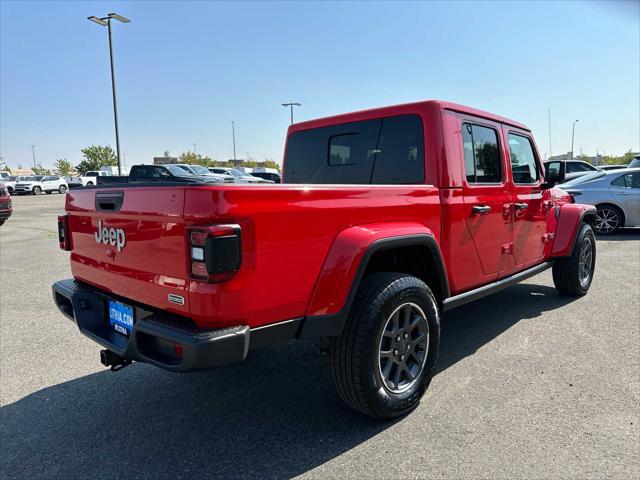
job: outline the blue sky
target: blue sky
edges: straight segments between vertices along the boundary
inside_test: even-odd
[[[637,2],[449,2],[398,3],[178,2],[0,2],[0,154],[10,166],[31,163],[31,145],[35,143],[38,162],[50,167],[57,157],[79,162],[82,147],[92,144],[115,144],[113,125],[106,30],[85,18],[114,11],[133,19],[128,25],[114,23],[114,42],[122,151],[128,164],[147,163],[167,149],[174,155],[194,148],[216,159],[232,158],[231,120],[236,121],[238,157],[281,159],[289,113],[280,103],[291,100],[303,103],[295,118],[302,120],[373,107],[432,98],[444,99],[473,106],[519,120],[533,129],[541,154],[550,153],[546,109],[551,108],[553,154],[570,150],[572,120],[577,119],[575,152],[620,154],[629,149],[640,150],[640,11]]]

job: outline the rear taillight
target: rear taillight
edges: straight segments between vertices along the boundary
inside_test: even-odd
[[[218,282],[228,280],[241,266],[241,227],[236,224],[225,224],[223,225],[211,225],[190,227],[188,232],[190,275],[195,279],[207,282]]]
[[[62,250],[69,251],[71,250],[71,242],[69,233],[68,220],[68,215],[59,215],[58,218],[58,234],[59,246]]]

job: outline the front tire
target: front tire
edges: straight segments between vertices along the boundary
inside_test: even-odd
[[[589,289],[592,282],[595,268],[596,256],[596,242],[594,233],[590,225],[582,223],[573,250],[570,256],[555,260],[553,267],[553,278],[556,289],[562,294],[569,296],[584,296]]]
[[[418,278],[401,273],[384,272],[367,275],[361,284],[341,335],[332,339],[330,358],[334,381],[339,395],[346,404],[364,414],[377,419],[390,419],[406,414],[415,408],[428,387],[433,376],[439,347],[440,333],[439,313],[435,297],[427,285]]]
[[[39,195],[41,192],[42,191],[41,188],[36,186],[37,187],[33,187],[32,192],[33,195]]]

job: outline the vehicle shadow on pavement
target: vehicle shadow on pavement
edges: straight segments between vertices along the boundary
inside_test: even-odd
[[[196,374],[173,374],[139,363],[116,373],[104,371],[41,390],[2,408],[2,478],[194,478],[288,478],[308,471],[365,442],[394,424],[373,422],[343,406],[332,387],[327,356],[319,353],[320,342],[305,341],[288,343],[252,352],[245,363]],[[535,317],[569,302],[551,288],[537,285],[520,285],[446,314],[444,321],[439,372],[469,355],[521,320]]]
[[[571,297],[561,296],[554,287],[529,284],[519,284],[502,291],[443,314],[441,322],[441,340],[437,371],[440,373],[462,359],[473,354],[480,348],[522,320],[537,318],[544,312],[563,307],[576,299]]]

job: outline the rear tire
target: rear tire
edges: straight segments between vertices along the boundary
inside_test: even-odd
[[[624,215],[620,208],[613,205],[605,204],[597,206],[596,216],[596,220],[593,227],[596,233],[603,235],[609,235],[613,234],[621,228],[624,224]]]
[[[595,269],[596,257],[596,242],[594,233],[590,225],[582,223],[573,250],[570,256],[555,260],[553,267],[553,278],[556,289],[563,295],[572,296],[584,296],[589,289],[592,282]]]
[[[32,192],[33,195],[38,195],[42,192],[41,188],[36,186],[37,187],[33,187]]]
[[[6,219],[0,219],[0,226],[1,226],[5,223]]]
[[[61,185],[58,190],[60,192],[58,193],[65,194],[67,191],[67,187],[63,185]]]
[[[94,185],[93,182],[87,182],[86,186],[93,186]]]
[[[360,286],[341,335],[331,340],[330,361],[334,380],[339,396],[350,407],[364,414],[377,419],[390,419],[406,414],[414,409],[427,389],[434,374],[440,339],[440,325],[438,308],[434,295],[426,284],[418,278],[401,273],[384,272],[367,275]]]

